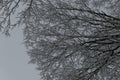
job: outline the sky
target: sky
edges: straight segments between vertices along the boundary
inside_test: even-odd
[[[0,80],[40,80],[39,71],[38,71],[34,68],[36,68],[36,65],[30,64],[28,64],[29,60],[30,60],[29,57],[26,52],[27,51],[23,43],[23,37],[22,30],[19,28],[14,29],[11,33],[11,36],[9,37],[4,36],[6,35],[1,35],[0,33]]]

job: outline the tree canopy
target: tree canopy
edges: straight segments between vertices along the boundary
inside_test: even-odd
[[[41,77],[45,80],[120,80],[120,13],[119,15],[120,9],[120,1],[118,0],[3,0],[0,5],[0,21],[1,31],[7,34],[8,34],[10,29],[15,28],[13,27],[21,25],[25,26],[23,30],[24,30],[24,40],[25,44],[28,49],[28,55],[29,55],[31,59],[30,63],[33,63],[38,65],[38,70],[40,70]],[[14,16],[15,21],[12,21],[12,16]]]

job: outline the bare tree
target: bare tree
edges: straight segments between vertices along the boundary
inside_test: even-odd
[[[25,5],[24,10],[19,13],[20,17],[19,16],[18,21],[15,26],[18,24],[24,24],[25,26],[24,30],[25,42],[27,48],[28,46],[28,54],[31,58],[31,63],[34,63],[38,65],[38,70],[42,71],[41,72],[41,75],[44,80],[119,80],[120,78],[120,41],[120,14],[119,16],[120,8],[119,10],[120,1],[118,0],[18,0],[16,3],[16,0],[10,0],[14,2],[7,1],[10,3],[5,2],[4,4],[8,5],[12,3],[16,5],[6,11],[4,10],[2,11],[10,14],[4,18],[4,22],[7,22],[3,25],[10,25],[6,27],[3,26],[4,30],[8,30],[12,27],[8,21],[12,20],[9,18],[14,11],[20,3]],[[1,7],[4,9],[5,7],[6,6]]]

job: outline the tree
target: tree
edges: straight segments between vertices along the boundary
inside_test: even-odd
[[[95,0],[97,1],[91,0],[18,0],[16,3],[16,0],[10,0],[12,1],[7,0],[7,1],[3,4],[8,6],[7,7],[11,4],[15,4],[15,6],[13,6],[6,11],[4,9],[3,12],[5,12],[10,15],[5,15],[4,22],[7,22],[3,25],[10,25],[2,29],[8,32],[12,25],[11,26],[9,21],[12,20],[8,17],[10,17],[16,8],[17,11],[17,7],[21,2],[21,4],[25,4],[24,10],[19,13],[19,15],[18,22],[13,25],[15,26],[19,24],[24,24],[25,26],[24,30],[25,42],[27,48],[28,46],[28,55],[30,56],[31,60],[30,62],[38,65],[37,69],[41,71],[41,75],[43,79],[44,80],[119,80],[120,78],[120,44],[119,39],[120,41],[120,27],[119,29],[120,23],[120,18],[119,11],[120,13],[119,4],[120,4],[119,0]],[[5,9],[5,5],[1,8]]]

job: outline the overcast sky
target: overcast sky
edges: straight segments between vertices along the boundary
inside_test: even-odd
[[[11,36],[10,37],[6,37],[0,34],[0,80],[40,80],[39,71],[38,71],[34,68],[36,68],[36,65],[28,64],[29,59],[30,61],[29,57],[26,52],[27,51],[24,46],[23,42],[23,38],[22,31],[19,30],[21,29],[15,29],[11,34]]]

